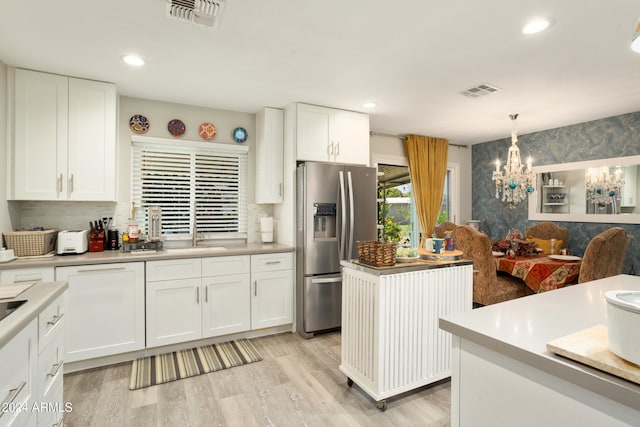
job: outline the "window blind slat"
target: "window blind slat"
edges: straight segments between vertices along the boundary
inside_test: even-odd
[[[232,153],[209,150],[199,147],[186,148],[163,145],[156,146],[152,143],[134,144],[132,146],[132,198],[137,208],[136,221],[143,229],[147,229],[145,209],[152,205],[160,206],[163,213],[163,234],[190,236],[194,222],[192,207],[195,202],[197,207],[197,227],[199,232],[212,237],[230,237],[247,236],[247,199],[245,190],[247,169],[247,152]]]

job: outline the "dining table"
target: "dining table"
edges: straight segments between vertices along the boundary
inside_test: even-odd
[[[511,257],[498,253],[494,253],[497,271],[507,273],[523,280],[527,287],[531,289],[534,293],[540,293],[560,288],[570,284],[576,283],[579,275],[581,262],[581,258],[573,256],[555,255],[551,255],[542,253],[534,256],[519,256]]]

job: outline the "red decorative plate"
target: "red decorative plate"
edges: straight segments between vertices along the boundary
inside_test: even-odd
[[[180,120],[178,119],[174,119],[168,122],[168,129],[170,133],[174,136],[179,136],[183,135],[186,129],[186,128],[185,124]]]
[[[206,123],[202,123],[199,127],[199,135],[205,140],[209,140],[215,137],[217,132],[215,127],[212,123],[204,122]]]

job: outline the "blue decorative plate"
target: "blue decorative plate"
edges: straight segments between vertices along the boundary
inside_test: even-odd
[[[168,122],[168,129],[170,133],[174,136],[179,136],[183,135],[186,129],[186,128],[185,124],[180,120],[178,119],[174,119]]]
[[[238,143],[242,143],[246,141],[248,137],[247,130],[241,127],[238,127],[233,130],[233,137],[234,141]]]
[[[142,134],[146,133],[149,129],[150,123],[146,117],[142,115],[133,115],[130,119],[129,126],[132,131],[137,134]]]

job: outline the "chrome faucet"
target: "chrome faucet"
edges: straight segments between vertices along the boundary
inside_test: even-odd
[[[197,223],[197,202],[194,202],[193,207],[193,217],[192,238],[192,246],[196,248],[198,240],[203,240],[203,238],[199,237],[198,238]]]

